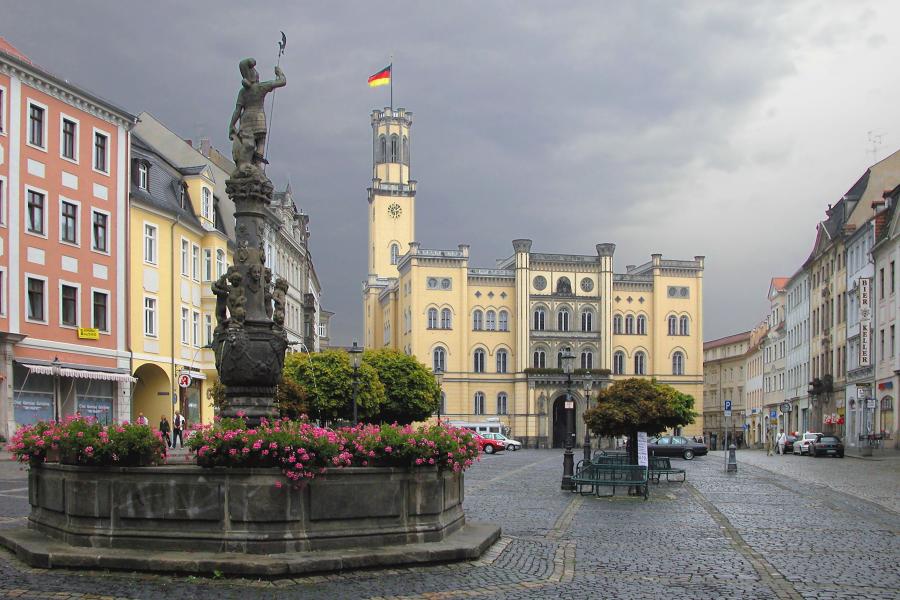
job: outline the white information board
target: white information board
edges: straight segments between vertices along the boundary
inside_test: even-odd
[[[646,432],[637,432],[637,451],[638,465],[643,466],[648,466],[648,440]]]

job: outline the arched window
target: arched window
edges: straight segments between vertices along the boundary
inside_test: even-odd
[[[674,315],[670,315],[667,320],[668,328],[668,335],[673,336],[677,334],[677,319]]]
[[[499,328],[498,326],[499,331],[509,331],[508,316],[508,312],[505,310],[501,310],[499,313]]]
[[[624,352],[620,351],[616,351],[613,356],[613,373],[619,375],[624,374],[624,370],[625,356]]]
[[[479,415],[485,414],[485,395],[481,392],[476,392],[474,398],[474,414]]]
[[[400,162],[399,154],[400,150],[400,145],[399,138],[396,134],[392,134],[390,138],[390,162],[395,163]]]
[[[433,352],[433,371],[436,372],[441,371],[441,372],[445,371],[445,350],[441,347],[436,347]]]
[[[559,294],[565,294],[572,295],[571,281],[566,277],[560,277],[557,282],[556,293]]]
[[[476,373],[484,373],[485,367],[485,352],[481,349],[476,349],[473,355],[473,371]]]
[[[386,137],[382,134],[379,138],[379,142],[377,156],[377,162],[385,162],[387,154],[387,146]]]
[[[561,308],[557,314],[557,331],[569,331],[569,311],[565,308]]]
[[[581,319],[581,330],[584,332],[592,332],[592,320],[593,316],[591,311],[586,310],[582,312]]]
[[[581,354],[581,368],[584,369],[588,369],[588,370],[593,368],[593,353],[590,351],[583,351]]]
[[[625,317],[625,334],[631,335],[634,334],[634,316],[630,314]]]
[[[498,350],[496,356],[496,373],[507,373],[508,358],[508,354],[506,350]]]
[[[392,265],[398,264],[399,260],[399,244],[392,244],[390,248],[390,261]]]
[[[452,314],[449,308],[444,308],[441,312],[441,329],[452,329]]]
[[[496,313],[492,310],[488,310],[486,313],[486,328],[488,331],[492,331],[496,330]]]
[[[684,355],[681,351],[677,351],[673,354],[672,361],[672,373],[675,375],[684,375]]]
[[[688,336],[690,331],[689,324],[689,320],[687,316],[682,316],[679,320],[679,335]]]
[[[504,391],[497,394],[497,408],[496,413],[499,415],[507,415],[507,395]]]
[[[533,352],[533,367],[542,369],[546,367],[546,356],[544,350],[538,350]]]
[[[639,351],[635,353],[634,360],[634,375],[642,375],[646,374],[646,357],[645,352]]]
[[[480,310],[475,310],[473,313],[473,330],[479,331],[483,329],[483,312]]]
[[[427,313],[428,317],[428,329],[438,329],[438,312],[436,308],[430,308]]]
[[[637,315],[637,335],[646,335],[647,329],[646,322],[646,316],[642,315]]]
[[[408,165],[410,161],[409,153],[409,149],[408,138],[405,136],[403,136],[402,141],[402,162]]]
[[[622,334],[622,315],[616,314],[613,318],[613,334]]]
[[[533,320],[533,330],[542,331],[545,329],[545,312],[543,308],[539,308],[534,311]]]
[[[226,256],[224,250],[220,249],[217,249],[216,254],[216,270],[217,278],[221,278],[225,274],[226,270],[225,266],[226,262]]]

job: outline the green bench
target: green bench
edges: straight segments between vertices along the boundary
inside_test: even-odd
[[[676,482],[682,482],[686,481],[686,471],[683,469],[671,467],[670,457],[655,457],[650,457],[650,468],[649,477],[658,484],[662,475],[666,476],[667,481],[670,481],[670,476],[675,475],[681,475],[681,480],[675,479]]]
[[[576,466],[575,474],[572,479],[575,486],[574,491],[581,494],[592,493],[601,498],[599,491],[601,487],[611,487],[614,496],[616,487],[635,486],[642,488],[645,501],[649,495],[649,471],[647,467],[637,465],[621,464],[597,464],[592,461],[588,462],[581,460]],[[585,489],[590,489],[586,493]]]
[[[601,465],[625,465],[629,464],[627,455],[595,455],[592,460],[592,464]]]

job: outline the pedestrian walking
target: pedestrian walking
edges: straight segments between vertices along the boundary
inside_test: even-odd
[[[781,430],[777,439],[777,449],[779,455],[784,455],[784,451],[786,443],[786,435],[784,431],[785,430]]]
[[[144,416],[142,412],[140,412],[135,422],[139,425],[149,425],[149,423],[148,419]]]
[[[170,435],[170,424],[167,419],[165,415],[162,415],[159,425],[159,430],[163,437],[167,447],[172,447],[172,443]]]
[[[184,418],[179,411],[176,411],[173,422],[172,448],[175,448],[176,441],[180,441],[180,447],[183,447],[183,441],[182,432],[185,422]]]

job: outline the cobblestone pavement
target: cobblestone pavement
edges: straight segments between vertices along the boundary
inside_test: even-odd
[[[900,458],[893,455],[875,460],[847,457],[843,459],[824,457],[812,457],[789,454],[781,456],[776,455],[768,456],[763,450],[738,450],[737,455],[738,464],[744,463],[765,469],[779,476],[785,485],[810,484],[814,486],[826,486],[834,490],[860,497],[900,513]],[[724,461],[723,452],[716,452],[709,455],[719,461]]]
[[[486,457],[467,474],[466,508],[469,519],[495,521],[503,526],[503,537],[481,559],[470,563],[338,574],[273,581],[224,580],[132,574],[28,569],[7,552],[0,551],[0,598],[111,599],[172,599],[367,598],[371,599],[536,598],[572,599],[623,598],[871,598],[896,599],[900,590],[900,515],[883,507],[822,485],[807,486],[744,463],[737,474],[723,474],[721,455],[674,462],[686,468],[688,483],[652,485],[650,501],[625,497],[603,499],[560,492],[561,452],[525,450]],[[0,463],[0,527],[21,524],[27,509],[24,472],[9,463]],[[860,461],[845,460],[841,466],[863,468]]]

